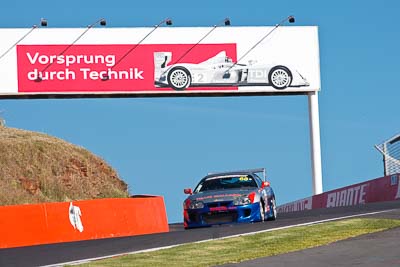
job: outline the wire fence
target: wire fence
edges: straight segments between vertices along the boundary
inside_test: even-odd
[[[378,151],[382,153],[383,157],[384,169],[384,176],[400,173],[400,134],[397,134],[397,135],[382,143],[383,144],[375,145],[375,146]]]
[[[4,127],[6,122],[2,115],[3,111],[4,110],[0,110],[0,127]]]

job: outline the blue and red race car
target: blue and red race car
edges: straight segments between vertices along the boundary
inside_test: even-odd
[[[185,229],[232,223],[257,222],[267,220],[275,220],[277,217],[277,213],[275,195],[270,183],[265,180],[265,168],[237,171],[210,174],[204,177],[193,190],[189,188],[185,189],[184,193],[189,195],[183,203],[184,227]],[[264,179],[260,178],[256,173],[264,173]]]

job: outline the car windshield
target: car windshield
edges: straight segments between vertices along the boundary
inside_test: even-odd
[[[240,176],[218,177],[211,177],[206,179],[199,183],[195,190],[195,193],[208,191],[213,190],[214,190],[237,189],[249,187],[257,187],[257,185],[255,181],[252,177],[245,175],[244,176]]]

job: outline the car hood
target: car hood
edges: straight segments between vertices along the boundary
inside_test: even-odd
[[[247,189],[243,189],[221,190],[216,190],[204,192],[197,193],[190,196],[189,197],[190,201],[191,200],[201,201],[205,203],[225,201],[231,201],[240,196],[244,195],[248,195],[253,192],[257,191],[257,188],[248,188],[250,189],[245,188]]]

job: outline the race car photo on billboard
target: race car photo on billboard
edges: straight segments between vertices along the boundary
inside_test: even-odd
[[[265,167],[258,169],[254,169],[210,174],[204,177],[193,190],[189,188],[184,189],[184,193],[189,195],[183,202],[184,229],[234,223],[246,223],[259,222],[267,220],[275,220],[277,217],[277,212],[275,196],[274,192],[269,183],[265,179]],[[264,173],[264,179],[260,178],[256,173]]]
[[[238,86],[272,86],[274,89],[281,90],[291,87],[309,86],[309,82],[296,69],[289,65],[271,64],[258,63],[254,60],[250,60],[247,64],[234,63],[232,58],[228,57],[225,51],[220,51],[218,54],[198,64],[190,63],[178,63],[167,65],[171,62],[172,52],[154,52],[155,70],[155,87],[169,87],[179,91],[184,90],[190,87],[215,87]]]

